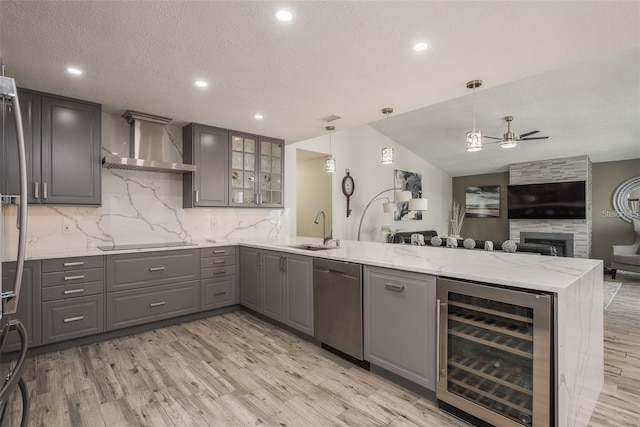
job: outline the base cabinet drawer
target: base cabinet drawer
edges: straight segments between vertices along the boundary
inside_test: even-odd
[[[226,266],[213,268],[201,268],[201,279],[217,278],[227,276],[236,275],[237,272],[235,264],[230,266]]]
[[[42,317],[43,321],[42,340],[43,344],[47,344],[65,340],[99,333],[104,331],[104,315],[103,306],[104,302],[103,295],[87,296],[68,300],[46,302],[42,304]]]
[[[202,310],[206,310],[228,306],[238,303],[237,292],[237,276],[230,276],[232,277],[217,278],[202,280],[201,283],[201,292]]]
[[[107,294],[107,330],[112,330],[192,313],[198,311],[199,301],[199,280],[181,283],[156,286],[128,291],[113,292]]]
[[[42,288],[42,302],[65,299],[92,295],[104,294],[104,281],[97,281],[99,282],[80,283],[72,285],[65,285],[45,287]]]

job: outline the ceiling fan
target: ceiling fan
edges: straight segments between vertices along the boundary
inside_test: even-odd
[[[487,136],[485,138],[493,139],[497,140],[501,147],[502,148],[513,148],[517,146],[519,141],[535,140],[548,139],[548,136],[538,137],[528,137],[535,134],[540,132],[537,130],[525,133],[521,135],[516,134],[510,130],[510,124],[514,117],[512,116],[506,116],[504,119],[506,120],[508,128],[507,127],[507,132],[503,134],[502,138]]]

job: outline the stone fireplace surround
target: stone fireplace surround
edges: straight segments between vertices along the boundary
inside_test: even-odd
[[[553,234],[557,233],[573,235],[573,244],[571,249],[574,257],[583,258],[591,258],[592,222],[592,164],[587,155],[574,157],[513,164],[509,166],[509,184],[513,185],[576,181],[586,181],[586,219],[578,220],[559,220],[525,219],[509,220],[509,239],[525,243],[521,238],[521,233],[536,233]]]

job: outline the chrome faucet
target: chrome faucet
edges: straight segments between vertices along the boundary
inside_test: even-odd
[[[322,229],[323,245],[326,245],[331,239],[332,241],[332,235],[326,236],[326,217],[325,212],[321,210],[317,214],[314,221],[315,224],[319,224],[320,220],[320,215],[322,215],[323,222],[322,225]]]

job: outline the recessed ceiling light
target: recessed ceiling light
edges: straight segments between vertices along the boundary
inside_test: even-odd
[[[420,42],[413,45],[413,50],[416,51],[423,51],[427,49],[428,45],[428,44],[424,42]]]
[[[279,21],[283,22],[287,22],[291,21],[293,16],[291,12],[287,10],[280,10],[276,13],[276,17]]]
[[[68,67],[67,70],[68,73],[76,75],[82,75],[83,73],[83,71],[78,68],[72,67]]]
[[[195,83],[196,86],[203,88],[208,86],[208,83],[206,81],[202,80],[196,80]]]
[[[264,118],[264,116],[262,114],[258,113],[254,115],[254,118],[260,120]]]

